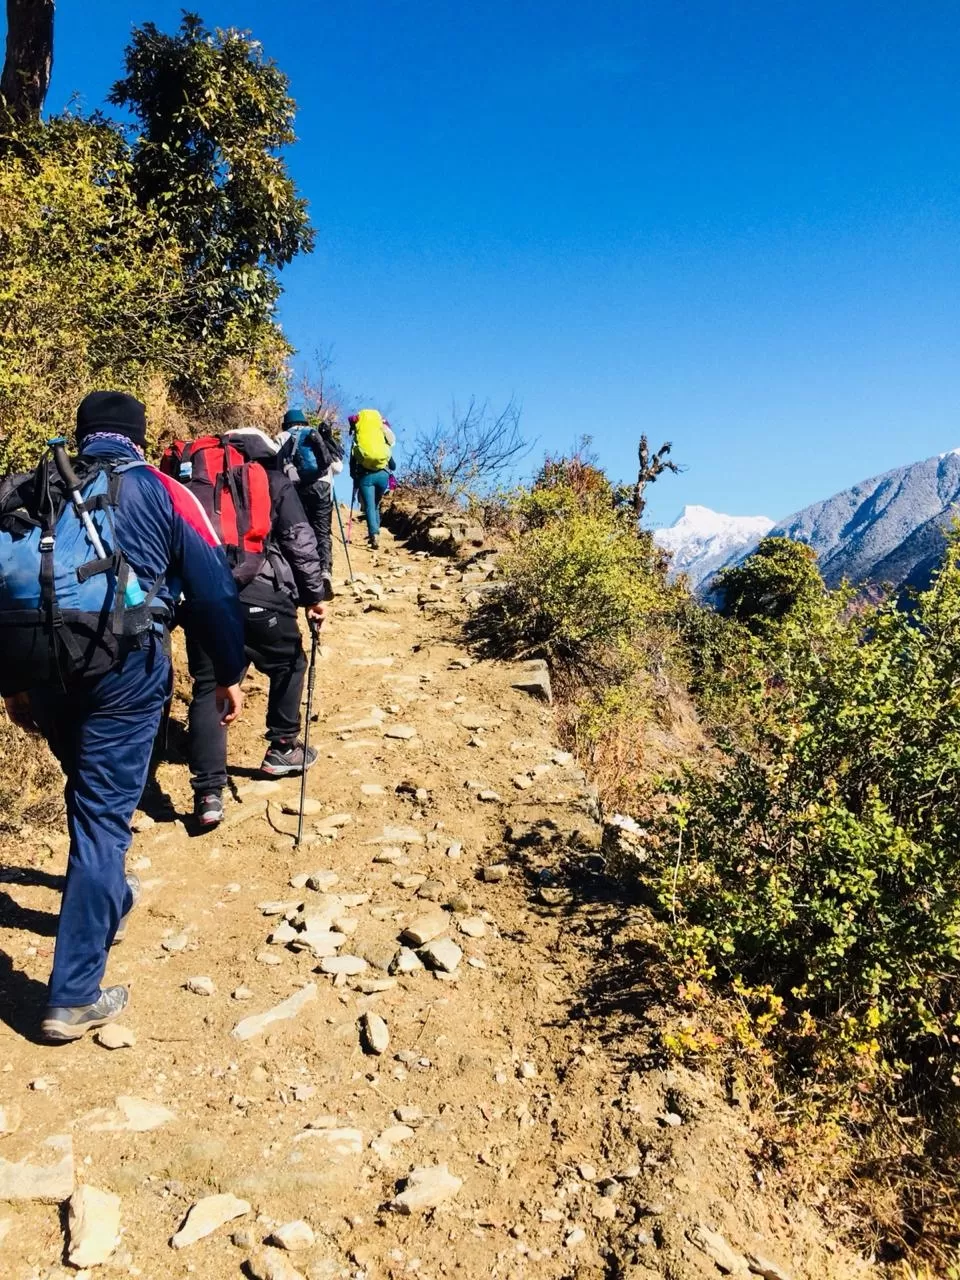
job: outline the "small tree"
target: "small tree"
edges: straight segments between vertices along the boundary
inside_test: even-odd
[[[130,182],[142,206],[154,212],[185,249],[185,272],[202,293],[203,303],[192,318],[204,338],[234,333],[238,348],[264,323],[270,323],[280,290],[275,272],[314,244],[305,201],[299,196],[279,152],[295,140],[293,127],[296,105],[288,92],[288,79],[272,61],[264,59],[259,42],[236,29],[209,31],[195,14],[186,13],[177,35],[165,35],[152,22],[136,29],[126,53],[126,77],[114,85],[108,100],[131,111],[141,130],[133,146]]]
[[[7,30],[5,59],[0,86],[0,92],[14,118],[19,121],[38,119],[46,97],[52,71],[54,0],[6,0]]]
[[[779,621],[802,604],[810,604],[823,597],[824,584],[817,565],[817,555],[809,545],[783,537],[769,537],[762,540],[753,554],[740,565],[721,571],[715,581],[715,590],[722,595],[722,613],[739,621],[756,633],[762,631],[767,623]]]
[[[522,436],[519,429],[520,409],[513,398],[499,413],[494,413],[486,401],[481,403],[471,399],[465,412],[460,412],[454,403],[449,424],[438,423],[433,429],[417,435],[407,459],[407,480],[409,484],[429,489],[444,497],[459,498],[467,494],[492,489],[529,451],[529,446]]]
[[[634,511],[637,522],[641,521],[646,504],[645,492],[647,485],[653,483],[665,470],[677,474],[684,468],[668,458],[673,445],[669,442],[664,443],[656,453],[651,454],[646,434],[641,434],[638,450],[638,459],[639,463],[638,476],[634,491]]]

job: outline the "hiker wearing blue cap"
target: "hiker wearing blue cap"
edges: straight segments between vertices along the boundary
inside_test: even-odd
[[[279,438],[281,455],[291,472],[295,471],[295,484],[316,541],[326,588],[325,599],[332,598],[332,569],[333,565],[332,522],[335,476],[343,470],[343,452],[330,421],[322,419],[313,427],[301,409],[290,409],[284,416],[283,429]]]

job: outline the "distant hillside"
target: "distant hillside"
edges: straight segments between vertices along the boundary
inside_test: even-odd
[[[816,550],[825,581],[833,587],[845,578],[856,584],[925,585],[943,553],[946,531],[960,504],[960,449],[898,468],[865,481],[797,513],[771,530],[772,535],[786,536],[808,543]]]
[[[671,527],[655,531],[653,536],[656,544],[671,554],[673,575],[686,574],[693,588],[697,587],[730,561],[740,559],[749,552],[772,527],[773,521],[764,516],[731,516],[715,512],[703,506],[687,505]]]

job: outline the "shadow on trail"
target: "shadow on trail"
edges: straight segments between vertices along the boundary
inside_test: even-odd
[[[603,858],[571,848],[514,847],[513,856],[505,859],[521,866],[530,894],[529,909],[560,924],[555,950],[558,959],[575,949],[583,963],[570,965],[575,984],[567,1015],[570,1021],[580,1024],[632,1069],[648,1068],[663,1055],[653,1046],[664,1000],[663,957],[650,936],[652,917],[649,906],[624,891],[622,884],[607,875]],[[544,892],[557,891],[562,899],[555,903],[542,901]]]
[[[0,1021],[16,1034],[33,1043],[43,1043],[39,1034],[40,1017],[47,1001],[47,988],[45,984],[29,977],[14,967],[11,957],[0,951]]]
[[[58,916],[57,912],[50,912],[24,906],[18,903],[7,893],[0,891],[0,928],[17,930],[42,936],[53,937],[56,932]]]

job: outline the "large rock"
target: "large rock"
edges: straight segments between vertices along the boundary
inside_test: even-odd
[[[121,1204],[120,1197],[88,1185],[78,1187],[70,1198],[68,1216],[68,1259],[72,1266],[79,1268],[96,1266],[106,1262],[120,1242],[120,1222]]]
[[[549,669],[545,661],[538,659],[521,664],[519,676],[512,682],[512,687],[539,698],[548,703],[552,703],[553,699]]]
[[[425,1167],[415,1167],[407,1177],[403,1191],[390,1201],[388,1207],[395,1212],[407,1215],[430,1210],[437,1207],[457,1194],[463,1185],[462,1179],[450,1173],[447,1164]]]
[[[99,1109],[85,1117],[92,1132],[149,1132],[177,1118],[175,1113],[160,1104],[132,1096],[118,1096],[116,1100],[116,1110]]]
[[[442,909],[428,913],[417,918],[403,930],[402,940],[414,946],[421,946],[434,940],[447,932],[450,924],[450,918]]]
[[[269,1238],[268,1243],[283,1249],[293,1251],[301,1249],[311,1248],[315,1243],[315,1232],[305,1220],[296,1220],[277,1227]]]
[[[184,1248],[211,1234],[227,1222],[250,1212],[251,1207],[249,1203],[230,1194],[230,1193],[207,1196],[196,1202],[189,1211],[182,1227],[172,1238],[170,1242],[175,1249]]]
[[[9,1202],[34,1201],[58,1204],[70,1198],[74,1189],[74,1162],[72,1138],[68,1135],[56,1135],[45,1140],[36,1152],[16,1163],[0,1158],[0,1200]]]
[[[268,1027],[278,1022],[288,1020],[298,1015],[306,1005],[317,997],[317,986],[312,982],[284,1001],[263,1013],[246,1018],[236,1025],[231,1034],[235,1039],[246,1040],[261,1033]]]
[[[447,973],[453,973],[457,968],[462,960],[463,952],[456,942],[447,937],[442,937],[428,943],[420,949],[419,954],[430,968]]]

